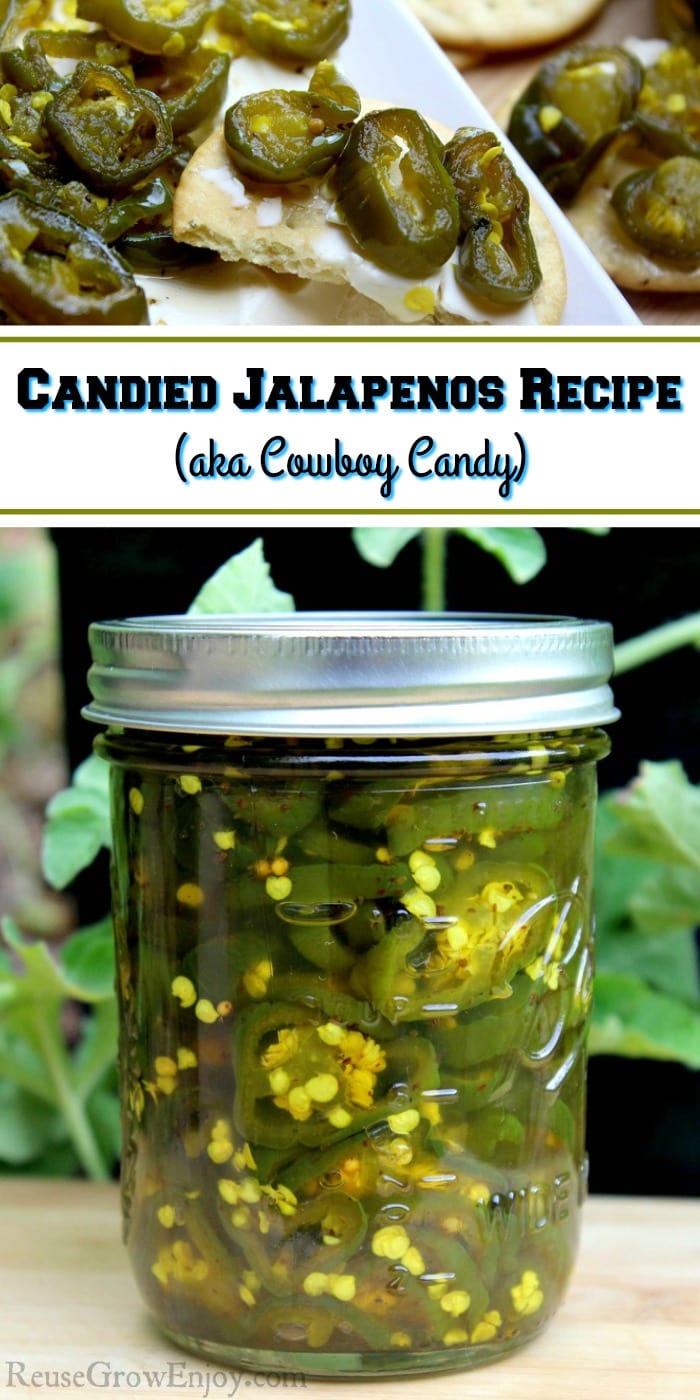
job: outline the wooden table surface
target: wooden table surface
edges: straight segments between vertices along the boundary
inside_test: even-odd
[[[656,0],[610,0],[595,21],[574,35],[551,49],[533,51],[528,55],[495,56],[482,60],[466,71],[466,79],[488,109],[495,113],[517,92],[522,89],[546,54],[581,40],[596,42],[617,42],[631,36],[646,38],[660,36],[656,18]],[[644,323],[696,328],[700,323],[700,295],[631,293],[625,294]]]
[[[595,1197],[587,1204],[580,1262],[564,1306],[543,1336],[499,1364],[467,1373],[378,1383],[308,1381],[293,1388],[310,1393],[310,1400],[356,1400],[380,1394],[386,1400],[542,1400],[692,1400],[700,1396],[700,1205],[695,1202]],[[0,1397],[60,1396],[67,1400],[161,1396],[203,1400],[253,1389],[280,1390],[279,1378],[230,1374],[224,1388],[221,1370],[213,1362],[208,1370],[219,1373],[219,1385],[195,1383],[206,1366],[162,1339],[147,1318],[138,1297],[120,1241],[117,1190],[112,1185],[4,1179],[0,1196]],[[84,1372],[95,1362],[91,1384]]]

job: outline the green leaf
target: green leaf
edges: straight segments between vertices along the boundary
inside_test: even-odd
[[[599,934],[604,929],[611,929],[619,923],[630,924],[629,904],[639,887],[641,878],[649,867],[636,857],[618,853],[610,849],[619,832],[620,820],[616,806],[617,794],[611,793],[602,797],[599,803],[596,821],[595,886],[595,905]]]
[[[56,1111],[12,1082],[2,1082],[0,1086],[0,1160],[15,1167],[24,1165],[40,1155],[62,1135],[60,1118]]]
[[[55,1095],[51,1083],[46,1074],[44,1061],[33,1044],[24,1036],[12,1030],[5,1024],[0,1032],[0,1075],[3,1080],[10,1080],[35,1098],[39,1099],[51,1105],[55,1105]]]
[[[363,559],[376,567],[389,568],[403,548],[413,539],[422,533],[421,527],[402,527],[384,526],[382,527],[358,527],[352,530],[352,538],[358,552]]]
[[[673,929],[657,934],[642,933],[631,929],[618,930],[611,934],[603,927],[598,929],[596,962],[599,973],[617,972],[635,975],[657,990],[684,1001],[700,1003],[700,973],[693,929]]]
[[[620,819],[620,828],[610,843],[609,849],[700,870],[700,788],[691,785],[680,762],[674,760],[660,763],[642,762],[639,775],[627,789],[617,795],[615,809]]]
[[[650,988],[638,977],[624,974],[602,973],[596,976],[593,1021],[589,1043],[590,1053],[615,1054],[630,1057],[679,1061],[691,1068],[700,1068],[700,1011],[678,1000]]]
[[[30,542],[21,549],[0,552],[0,624],[8,624],[14,627],[52,614],[55,591],[55,564],[53,551],[47,535],[37,536],[34,543]]]
[[[51,1145],[38,1157],[21,1166],[22,1177],[31,1177],[66,1178],[78,1175],[80,1168],[78,1157],[67,1141]],[[16,1175],[18,1170],[17,1166],[3,1165],[0,1161],[0,1176]]]
[[[188,611],[190,615],[220,614],[279,613],[294,612],[295,604],[291,595],[277,589],[271,578],[269,565],[265,559],[262,540],[258,538],[248,547],[232,557],[205,583],[195,598]]]
[[[100,758],[92,755],[80,765],[74,774],[71,786],[57,793],[48,804],[42,851],[42,864],[45,877],[54,888],[63,889],[84,869],[89,866],[103,847],[110,848],[109,765]]]
[[[114,991],[115,971],[114,944],[111,917],[74,933],[64,944],[61,951],[61,961],[68,984],[73,987],[81,1000],[96,1000],[110,997]]]
[[[42,866],[47,882],[57,889],[63,889],[84,869],[90,866],[102,847],[108,844],[109,832],[105,828],[101,805],[93,801],[89,793],[81,794],[76,790],[69,789],[56,794],[49,805],[42,849]]]
[[[119,1021],[116,997],[98,1003],[84,1023],[82,1038],[73,1056],[73,1081],[76,1094],[85,1102],[94,1089],[101,1085],[107,1074],[116,1073]]]
[[[483,528],[457,527],[455,531],[498,559],[513,579],[519,583],[526,582],[538,573],[546,561],[546,549],[538,530],[523,528]],[[387,527],[358,527],[352,531],[353,541],[362,558],[378,567],[389,568],[406,544],[423,533],[420,527]]]
[[[54,957],[43,940],[26,941],[15,923],[8,918],[2,921],[2,933],[5,941],[23,963],[25,975],[14,978],[14,1005],[22,1002],[57,1003],[69,998],[89,1003],[102,1000],[113,993],[113,978],[107,978],[107,942],[104,931],[104,923],[89,930],[87,940],[80,934],[73,935],[66,946],[69,950],[68,958]]]
[[[105,814],[109,817],[110,777],[110,765],[106,760],[93,753],[77,767],[73,775],[72,785],[82,791],[88,791],[97,794],[101,797]]]
[[[528,528],[489,528],[457,527],[457,531],[485,551],[498,559],[512,579],[519,584],[526,583],[538,574],[546,562],[546,549],[543,539],[537,530]]]
[[[60,1003],[68,994],[59,961],[52,956],[44,941],[27,942],[14,921],[7,917],[2,922],[2,934],[6,942],[23,965],[24,975],[13,977],[14,998],[12,1007],[6,1013],[9,1025],[16,1008],[22,1009],[26,1004],[42,1003],[47,1016],[56,1009],[50,1003]]]
[[[700,870],[668,865],[660,866],[639,883],[629,902],[630,913],[636,926],[641,930],[651,934],[667,932],[676,929],[688,930],[700,926]]]

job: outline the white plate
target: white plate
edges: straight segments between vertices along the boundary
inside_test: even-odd
[[[353,18],[350,35],[338,56],[343,69],[364,97],[415,108],[452,129],[465,124],[493,129],[494,122],[471,89],[401,0],[353,0]],[[348,295],[344,289],[301,282],[292,293],[288,279],[275,279],[247,265],[218,263],[174,278],[140,278],[150,299],[152,324],[217,326],[326,325],[348,323]],[[556,230],[567,264],[568,292],[562,325],[637,325],[638,318],[550,197],[504,138],[513,161]],[[233,60],[230,101],[248,91],[280,83],[279,71],[266,64],[257,73],[255,64]],[[352,324],[377,321],[376,306],[352,296]]]

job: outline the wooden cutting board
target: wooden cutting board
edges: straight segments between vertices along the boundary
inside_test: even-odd
[[[522,89],[545,56],[555,49],[533,51],[527,56],[503,56],[484,59],[466,70],[465,77],[489,111],[495,112],[516,93]],[[609,0],[597,20],[557,47],[564,48],[579,40],[594,42],[618,42],[632,35],[639,37],[660,37],[656,18],[656,0]],[[624,293],[644,323],[677,327],[697,328],[700,323],[700,295],[632,293]]]
[[[227,1388],[195,1382],[207,1366],[162,1339],[147,1317],[136,1290],[120,1238],[117,1188],[73,1181],[3,1180],[0,1198],[0,1395],[3,1400],[55,1396],[57,1400],[177,1400],[214,1400],[218,1397],[302,1393],[310,1400],[697,1400],[700,1393],[700,1205],[693,1202],[593,1197],[586,1207],[580,1260],[567,1297],[559,1313],[539,1339],[498,1364],[462,1374],[376,1382],[334,1382],[234,1374]],[[39,1384],[21,1387],[18,1377],[28,1378],[39,1372]],[[159,1386],[148,1383],[152,1373],[166,1378]],[[92,1362],[97,1364],[91,1385],[86,1374]],[[222,1373],[213,1361],[208,1371]]]

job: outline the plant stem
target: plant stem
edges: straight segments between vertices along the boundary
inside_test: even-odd
[[[619,675],[626,671],[636,668],[669,652],[689,644],[700,644],[700,611],[654,629],[640,636],[622,643],[615,648],[615,674]]]
[[[74,1093],[68,1077],[66,1052],[58,1033],[49,1025],[45,1008],[36,1003],[35,1008],[35,1028],[49,1076],[55,1090],[57,1100],[62,1111],[72,1144],[83,1168],[90,1180],[105,1181],[110,1179],[108,1170],[103,1160],[96,1140],[82,1105]]]
[[[446,569],[447,547],[447,530],[442,528],[429,528],[422,531],[422,609],[431,612],[443,612],[446,605]]]

